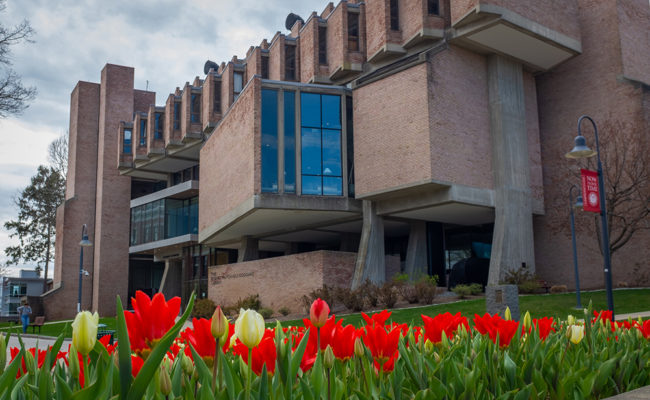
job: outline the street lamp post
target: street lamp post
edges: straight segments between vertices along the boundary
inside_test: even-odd
[[[597,172],[598,176],[601,224],[602,234],[602,245],[604,260],[604,271],[608,308],[612,313],[612,320],[614,317],[614,308],[612,288],[611,262],[610,247],[605,197],[605,190],[603,172],[599,151],[598,133],[596,123],[588,115],[583,115],[578,120],[578,135],[575,139],[575,147],[570,152],[566,154],[566,157],[575,159],[591,157],[597,155]],[[594,128],[596,147],[596,152],[586,146],[585,137],[581,135],[581,122],[585,119],[589,120]]]
[[[92,242],[89,241],[87,232],[87,228],[86,224],[83,224],[82,229],[82,239],[80,242],[80,255],[79,274],[78,297],[77,309],[77,313],[81,312],[82,290],[82,280],[84,273],[88,273],[83,270],[83,251],[84,247],[88,247],[92,246]]]
[[[574,208],[582,207],[582,196],[578,196],[574,205],[573,198],[573,190],[578,188],[574,185],[572,185],[569,191],[570,207],[570,218],[571,226],[572,244],[574,267],[575,280],[576,294],[576,300],[577,302],[576,309],[582,309],[581,300],[580,286],[579,281],[579,273],[577,256],[576,241],[575,227]]]

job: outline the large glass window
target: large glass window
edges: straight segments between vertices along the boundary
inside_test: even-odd
[[[131,209],[131,230],[130,245],[138,245],[184,235],[191,233],[198,234],[198,197],[194,197],[189,199],[162,199],[136,207]]]
[[[191,97],[191,114],[190,112],[191,119],[191,123],[199,123],[201,122],[201,118],[200,114],[201,110],[201,95],[199,94],[192,94]]]
[[[141,119],[140,122],[140,130],[139,134],[140,140],[140,146],[145,146],[146,144],[146,136],[147,120],[145,119]]]
[[[132,130],[130,129],[124,129],[123,148],[123,152],[126,154],[130,154],[132,151]]]
[[[154,116],[154,139],[162,139],[163,137],[163,114],[161,113],[155,113]]]
[[[261,123],[262,137],[262,149],[261,153],[262,161],[262,192],[278,192],[278,106],[277,102],[278,98],[278,93],[276,90],[262,89],[262,119]]]
[[[309,93],[301,93],[301,156],[302,194],[315,195],[331,195],[338,196],[342,195],[341,125],[340,104],[340,96]]]
[[[295,193],[296,189],[295,144],[295,92],[291,91],[284,91],[284,193]]]

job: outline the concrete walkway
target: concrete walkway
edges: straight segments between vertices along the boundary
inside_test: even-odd
[[[603,400],[645,400],[650,399],[650,386],[646,386],[641,388],[631,391],[623,393],[622,394],[610,397]]]

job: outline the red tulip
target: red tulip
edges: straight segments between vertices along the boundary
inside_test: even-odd
[[[326,322],[330,313],[330,309],[327,303],[319,298],[312,303],[310,310],[310,320],[313,325],[319,328],[323,326]]]
[[[131,299],[134,312],[124,311],[131,347],[134,352],[145,357],[146,357],[156,344],[174,324],[176,317],[179,315],[181,298],[175,297],[166,302],[163,293],[156,293],[151,300],[143,291],[136,291],[136,297]]]
[[[132,367],[132,375],[135,379],[137,376],[141,369],[144,363],[144,361],[141,357],[132,355],[131,357]]]
[[[373,316],[368,316],[368,315],[362,312],[361,314],[367,325],[372,325],[376,324],[384,326],[386,322],[392,313],[386,310],[383,310],[382,312],[371,315]]]
[[[34,358],[37,363],[36,367],[39,369],[41,368],[45,360],[46,354],[47,356],[47,351],[39,349],[37,354],[35,348],[30,348],[28,350]],[[24,356],[23,356],[21,360],[21,366],[17,372],[16,379],[20,378],[24,374],[28,373],[27,369]],[[13,361],[20,351],[21,350],[13,346],[10,350],[11,361]],[[63,353],[59,353],[56,359],[60,358]],[[4,340],[3,338],[0,340]]]
[[[253,372],[258,375],[261,375],[264,364],[269,375],[273,375],[275,370],[276,356],[277,358],[276,347],[274,340],[275,336],[274,330],[267,329],[258,346],[252,348],[252,362],[251,367]],[[240,341],[238,339],[233,349],[233,353],[242,357],[243,361],[248,365],[248,356],[249,348]]]
[[[192,321],[193,328],[187,328],[181,332],[181,337],[186,343],[191,344],[204,361],[208,367],[212,367],[214,361],[216,346],[216,341],[211,331],[211,318],[210,320],[202,318],[198,319],[194,317]]]
[[[110,340],[110,335],[105,335],[98,339],[98,340],[106,349],[111,356],[117,347],[117,342],[114,342],[114,344],[109,344]]]
[[[642,325],[638,324],[636,325],[637,329],[639,329],[645,338],[650,340],[650,320],[646,320]]]
[[[537,330],[540,339],[545,340],[549,336],[550,332],[555,332],[555,329],[553,328],[554,322],[553,317],[544,317],[540,319],[533,319],[533,323]]]
[[[432,318],[421,314],[421,316],[424,323],[425,335],[427,339],[434,343],[440,343],[442,340],[442,333],[443,331],[450,340],[459,327],[463,324],[469,332],[469,326],[466,318],[461,316],[460,311],[454,315],[448,312],[443,314],[439,314]]]
[[[351,325],[346,325],[345,327],[337,326],[334,332],[334,336],[331,344],[333,352],[336,358],[344,361],[350,359],[354,353],[354,344],[356,339],[359,335],[359,333],[355,327]]]
[[[612,322],[612,311],[608,310],[603,310],[599,312],[597,311],[593,311],[594,317],[596,318],[592,319],[592,323],[596,323],[599,319],[602,320],[607,324],[608,321]]]
[[[487,313],[482,317],[476,314],[473,320],[476,330],[483,335],[487,334],[494,343],[496,343],[498,338],[500,347],[507,347],[514,336],[519,325],[518,321],[506,321],[497,315],[491,316]]]
[[[364,343],[369,349],[377,366],[386,371],[392,370],[394,363],[394,358],[397,358],[398,354],[398,346],[400,335],[400,329],[394,329],[387,331],[384,326],[376,324],[374,325],[365,327]]]

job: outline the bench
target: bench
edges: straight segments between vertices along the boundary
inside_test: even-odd
[[[35,332],[35,328],[38,327],[39,331],[39,335],[41,332],[41,328],[44,324],[45,318],[44,316],[37,316],[31,325],[33,334]]]

